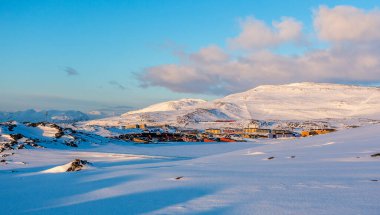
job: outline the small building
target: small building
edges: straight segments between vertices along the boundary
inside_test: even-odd
[[[294,135],[292,131],[286,130],[282,130],[274,129],[270,132],[272,133],[274,138],[287,138],[294,137]]]
[[[241,134],[243,133],[243,129],[235,128],[222,128],[222,129],[221,133],[226,134],[230,134],[228,135],[235,134]]]
[[[243,129],[244,137],[249,138],[272,138],[274,137],[270,129],[256,128],[248,127]]]
[[[209,134],[220,135],[222,133],[221,129],[217,129],[209,128],[210,129],[206,129],[205,132],[205,133]]]
[[[133,124],[131,125],[123,126],[125,130],[126,129],[134,129],[139,128],[139,125],[137,124]]]
[[[181,128],[180,130],[176,130],[177,133],[187,134],[192,135],[196,135],[200,132],[196,129],[188,128]]]
[[[309,130],[301,131],[301,136],[304,137],[315,135],[318,135],[330,133],[336,131],[335,129],[311,129]]]
[[[293,133],[281,133],[280,134],[276,134],[275,133],[274,138],[289,138],[294,137]]]
[[[273,129],[272,132],[274,134],[283,134],[290,133],[291,135],[292,131],[285,130]]]
[[[246,134],[270,134],[271,132],[271,130],[270,129],[254,128],[244,128],[243,131]]]

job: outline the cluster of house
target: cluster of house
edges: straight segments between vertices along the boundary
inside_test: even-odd
[[[136,129],[140,131],[142,131],[146,133],[153,133],[160,132],[173,133],[178,130],[176,127],[165,124],[163,125],[159,125],[151,126],[144,124],[131,124],[133,125],[120,126],[120,129]]]
[[[206,129],[205,132],[214,135],[218,136],[225,135],[238,135],[245,138],[287,138],[292,137],[299,136],[299,134],[292,131],[286,130],[273,129],[261,128],[245,128],[241,129],[237,128],[221,128],[219,129]]]
[[[215,135],[239,135],[245,138],[284,138],[297,137],[301,136],[304,137],[316,135],[325,134],[336,131],[335,129],[325,129],[327,128],[319,129],[313,129],[303,130],[299,132],[292,131],[290,130],[276,129],[260,128],[245,128],[241,129],[237,128],[219,128],[217,129],[211,128],[205,130],[205,133],[207,133]]]
[[[325,128],[323,129],[313,129],[301,131],[301,136],[304,137],[316,135],[318,135],[330,133],[336,131],[336,129],[329,128]]]
[[[326,128],[320,129],[311,129],[299,131],[286,130],[282,129],[276,129],[262,128],[257,125],[251,125],[245,128],[210,128],[203,130],[179,128],[170,125],[148,126],[145,124],[135,124],[137,125],[122,126],[122,129],[137,129],[142,132],[139,134],[130,134],[122,136],[123,139],[135,141],[134,140],[142,139],[145,141],[150,141],[150,139],[156,139],[159,141],[166,141],[203,142],[229,142],[244,141],[244,138],[279,138],[304,137],[329,133],[335,131],[335,129],[330,129]]]

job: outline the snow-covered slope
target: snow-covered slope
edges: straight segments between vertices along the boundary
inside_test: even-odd
[[[85,114],[79,111],[70,111],[50,110],[46,110],[38,111],[31,109],[27,110],[14,112],[0,112],[0,122],[8,121],[12,120],[20,122],[37,122],[46,121],[50,122],[61,123],[65,122],[69,123],[73,122],[89,120],[89,117]]]
[[[334,119],[357,118],[380,119],[380,88],[320,83],[310,83],[298,83],[283,85],[270,85],[260,86],[245,92],[234,94],[209,102],[194,100],[189,101],[183,100],[166,102],[150,106],[140,110],[128,112],[120,117],[108,118],[89,122],[86,124],[99,125],[117,125],[141,123],[154,124],[166,124],[187,125],[202,122],[209,122],[219,120],[232,120],[241,121],[253,119],[266,120],[312,120],[332,118]]]
[[[376,156],[380,151],[378,141],[380,137],[380,125],[375,125],[342,131],[330,134],[292,140],[259,140],[254,143],[181,143],[146,145],[122,144],[111,144],[88,150],[54,150],[48,149],[20,150],[4,158],[5,162],[0,163],[0,189],[4,195],[1,200],[2,214],[148,214],[294,214],[298,215],[341,214],[355,214],[378,215],[380,210],[379,198],[380,186],[380,156]],[[91,171],[69,172],[57,174],[45,174],[41,171],[60,172],[66,168],[50,169],[78,158],[86,160],[92,163],[94,167]]]
[[[234,118],[269,119],[312,119],[335,118],[365,118],[380,119],[380,88],[372,87],[364,87],[334,84],[312,83],[297,83],[285,85],[270,85],[260,86],[242,93],[233,94],[217,100],[213,102],[214,106],[221,102],[227,105],[239,107],[241,109],[233,110],[225,110],[226,114]]]
[[[85,129],[79,129],[72,125],[66,124],[56,125],[58,124],[44,122],[36,123],[21,123],[13,121],[14,122],[8,122],[0,123],[0,153],[7,150],[25,149],[32,148],[66,148],[79,147],[83,148],[90,147],[97,145],[107,144],[110,140],[105,136],[117,136],[119,133],[108,131],[111,134],[107,135],[98,131],[93,127],[87,130]],[[100,136],[96,133],[102,134]]]
[[[42,173],[59,173],[68,172],[79,171],[89,169],[93,168],[92,167],[91,163],[90,163],[85,160],[75,159],[75,160],[66,164],[57,166],[52,168],[42,171]]]
[[[180,110],[195,106],[206,102],[205,100],[199,99],[181,99],[179,100],[171,101],[155,104],[139,110],[133,111],[128,112],[127,115],[132,114],[141,113],[154,112],[173,111]]]

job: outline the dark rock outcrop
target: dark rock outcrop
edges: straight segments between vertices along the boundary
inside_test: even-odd
[[[76,159],[72,162],[71,161],[71,166],[68,168],[66,172],[68,172],[79,171],[83,169],[83,167],[88,166],[86,165],[91,165],[91,163],[86,160]]]

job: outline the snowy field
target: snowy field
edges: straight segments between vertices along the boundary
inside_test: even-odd
[[[286,140],[260,140],[256,142],[236,143],[181,143],[148,145],[120,144],[111,144],[87,149],[39,149],[17,150],[14,155],[7,157],[8,165],[0,165],[1,214],[367,214],[380,215],[380,157],[371,157],[372,154],[380,153],[380,125],[373,125],[314,137]],[[67,163],[78,158],[94,163],[91,168],[78,172],[48,173],[44,171]]]

